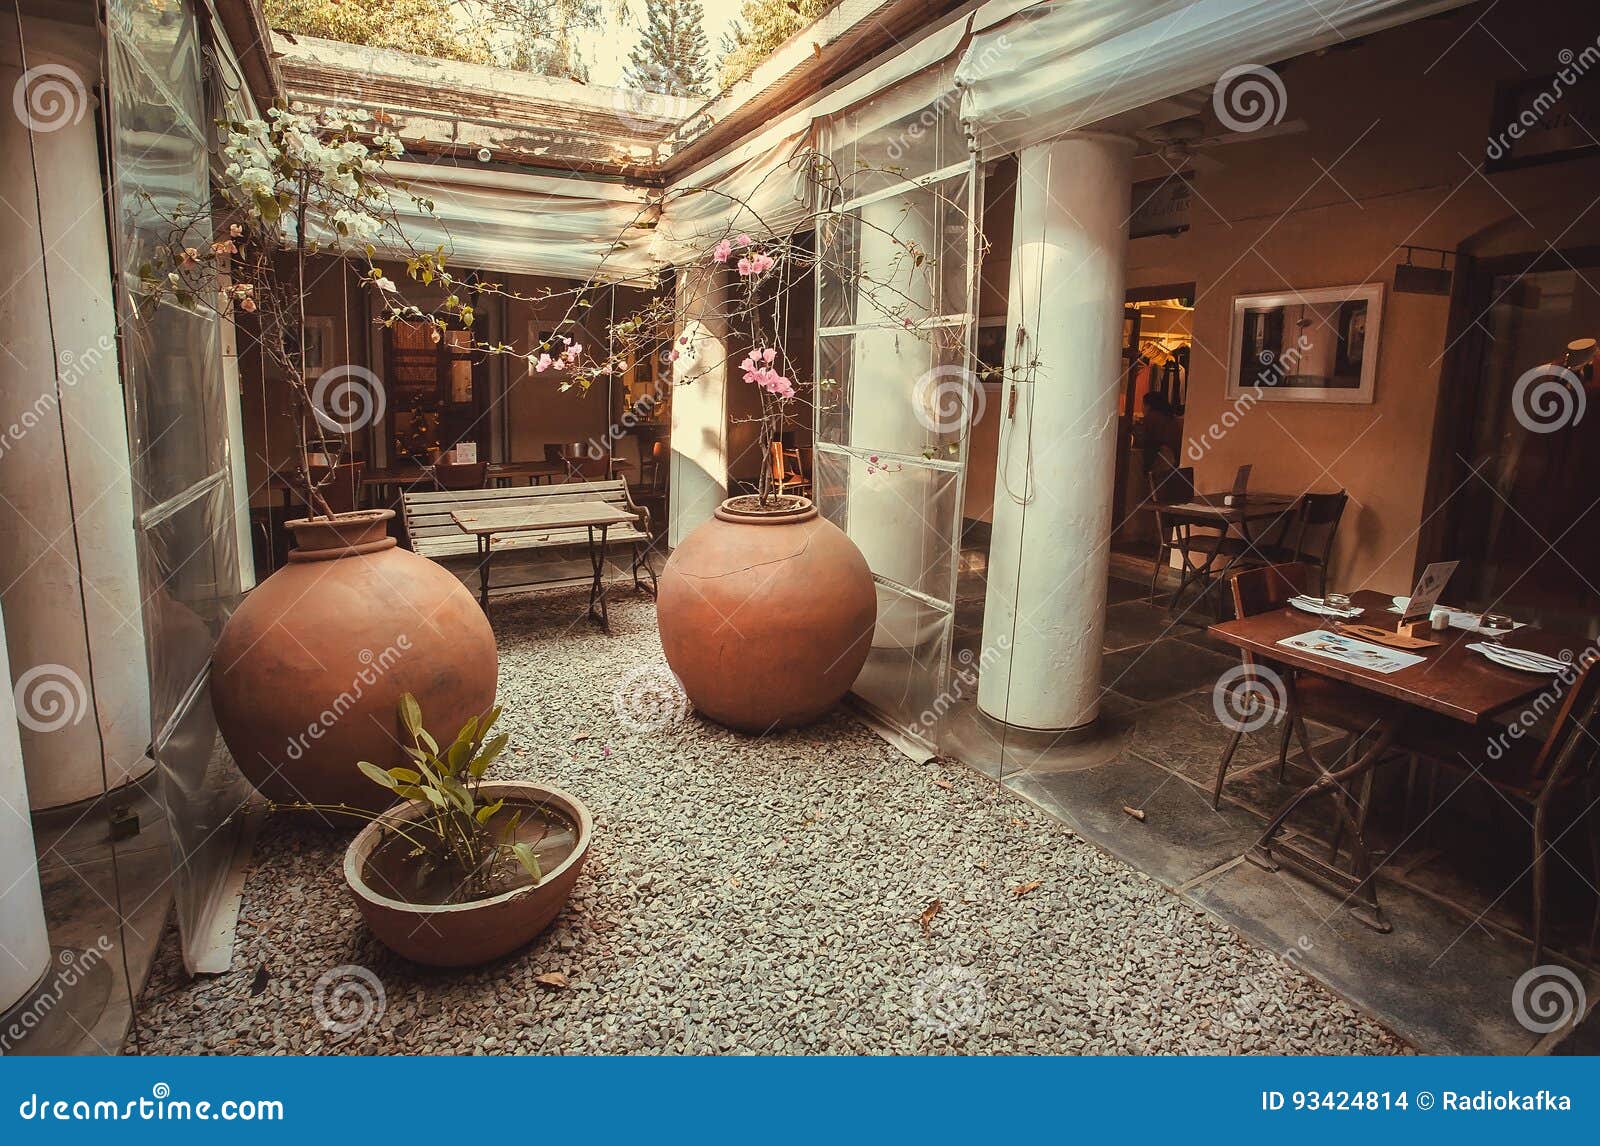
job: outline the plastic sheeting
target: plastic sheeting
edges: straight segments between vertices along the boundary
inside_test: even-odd
[[[1006,154],[1197,87],[1214,84],[1228,69],[1241,64],[1268,64],[1465,4],[1466,0],[1344,0],[1315,4],[1302,0],[1055,0],[1028,8],[973,38],[956,72],[963,120],[983,158]]]
[[[679,184],[667,194],[652,253],[660,263],[679,265],[705,255],[720,238],[743,231],[754,235],[786,237],[802,222],[809,208],[809,182],[806,175],[804,154],[812,141],[808,122],[709,178],[703,185],[690,180]]]
[[[412,206],[405,196],[395,196],[400,222],[413,246],[423,251],[443,246],[453,265],[501,273],[517,273],[581,279],[596,275],[608,281],[644,281],[653,278],[655,266],[651,258],[652,231],[637,224],[648,221],[647,190],[618,182],[522,174],[449,165],[394,162],[386,169],[409,190],[433,202],[433,212]]]
[[[795,158],[816,145],[815,122],[855,107],[870,107],[878,125],[916,115],[935,103],[941,93],[952,93],[947,72],[936,65],[954,55],[966,35],[969,17],[964,16],[912,43],[900,45],[894,54],[866,74],[806,102],[737,147],[705,163],[670,185],[653,253],[660,262],[678,265],[696,256],[723,235],[743,230],[758,236],[788,236],[806,217],[811,207],[807,173]],[[909,76],[943,75],[938,91],[931,90],[927,81],[903,83]],[[845,116],[829,128],[837,142],[841,132],[869,130],[858,126],[845,127]]]
[[[190,8],[158,8],[131,0],[113,0],[108,13],[108,115],[115,200],[113,242],[120,282],[119,306],[144,628],[146,637],[154,753],[170,827],[175,905],[185,961],[191,971],[223,971],[231,956],[231,929],[217,924],[225,916],[226,884],[241,832],[230,816],[248,797],[248,789],[217,735],[205,689],[211,646],[241,594],[228,402],[222,356],[220,321],[215,313],[165,303],[140,305],[139,268],[155,246],[168,242],[170,226],[162,217],[209,198],[210,116],[204,84],[210,53]],[[210,238],[209,221],[200,222],[189,239],[198,246]]]

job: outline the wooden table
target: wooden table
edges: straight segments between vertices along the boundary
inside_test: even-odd
[[[380,490],[380,502],[388,503],[391,499],[381,495],[387,493],[391,487],[402,489],[421,484],[431,484],[434,480],[433,467],[416,465],[386,468],[370,467],[364,470],[361,481],[363,489],[375,488]]]
[[[480,580],[480,604],[487,611],[490,567],[493,554],[493,540],[496,535],[523,532],[586,528],[593,574],[587,615],[609,633],[606,586],[603,578],[607,531],[611,526],[638,520],[637,515],[601,501],[576,501],[548,506],[509,506],[470,510],[453,510],[451,516],[457,527],[474,536],[478,545]]]
[[[1174,522],[1217,528],[1225,537],[1231,529],[1239,529],[1245,547],[1232,555],[1220,570],[1213,569],[1220,547],[1209,552],[1203,565],[1194,566],[1185,555],[1179,583],[1168,604],[1169,611],[1175,609],[1183,594],[1191,584],[1206,586],[1227,577],[1255,544],[1251,526],[1266,519],[1272,523],[1266,527],[1269,532],[1277,522],[1295,511],[1300,503],[1300,495],[1262,492],[1237,495],[1226,493],[1198,494],[1191,501],[1156,504],[1156,511]],[[1237,504],[1227,504],[1231,497]]]
[[[1377,735],[1367,750],[1339,769],[1328,771],[1304,743],[1302,749],[1320,775],[1283,805],[1246,856],[1270,872],[1284,865],[1330,890],[1361,898],[1356,917],[1379,931],[1391,930],[1377,901],[1372,856],[1364,835],[1365,803],[1351,796],[1358,780],[1370,791],[1370,775],[1390,749],[1408,717],[1420,710],[1476,727],[1550,688],[1555,677],[1503,668],[1465,646],[1489,639],[1482,634],[1456,629],[1426,634],[1437,646],[1404,651],[1425,658],[1420,663],[1386,674],[1277,643],[1282,639],[1322,629],[1337,631],[1337,620],[1288,607],[1210,626],[1209,634],[1252,655],[1256,662],[1344,682],[1377,697],[1384,714],[1368,732]],[[1342,828],[1351,832],[1353,872],[1346,872],[1276,837],[1288,817],[1306,801],[1321,796],[1332,796]],[[1565,659],[1576,658],[1588,644],[1587,638],[1526,626],[1507,635],[1501,643]],[[1352,595],[1352,603],[1365,609],[1353,622],[1392,629],[1398,621],[1388,596],[1364,590]],[[1287,695],[1292,697],[1293,677],[1283,682]]]
[[[497,486],[509,486],[515,479],[522,478],[527,480],[530,485],[545,483],[553,478],[566,475],[568,471],[567,462],[555,460],[489,462],[487,469],[488,479]]]

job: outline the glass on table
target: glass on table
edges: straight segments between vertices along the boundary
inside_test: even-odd
[[[1512,618],[1504,614],[1492,612],[1487,612],[1480,615],[1478,627],[1483,634],[1489,637],[1492,642],[1498,643],[1516,628],[1516,624]]]

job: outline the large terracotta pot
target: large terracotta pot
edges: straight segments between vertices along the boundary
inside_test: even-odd
[[[661,576],[658,594],[658,626],[667,661],[697,709],[709,718],[733,728],[758,733],[806,724],[822,716],[848,691],[866,660],[876,618],[876,591],[866,560],[848,536],[820,515],[810,501],[797,497],[787,512],[760,514],[739,508],[753,499],[736,498],[723,502],[712,519],[693,531],[673,552]]]
[[[491,708],[496,692],[497,652],[491,627],[472,594],[446,569],[399,546],[386,530],[394,511],[385,509],[288,522],[297,543],[284,566],[249,593],[227,624],[213,651],[211,697],[220,731],[241,771],[259,791],[274,801],[344,804],[378,810],[392,802],[392,795],[363,777],[355,765],[363,759],[387,768],[407,763],[396,703],[405,692],[415,694],[430,732],[450,737],[468,717]]]
[[[479,795],[487,802],[504,798],[508,805],[550,803],[577,828],[577,845],[559,865],[544,873],[540,883],[465,904],[419,905],[391,898],[374,890],[365,879],[368,858],[384,837],[385,823],[404,822],[426,812],[426,804],[405,803],[364,828],[347,848],[343,872],[366,924],[387,947],[409,960],[433,966],[471,966],[502,956],[528,943],[552,921],[566,903],[585,862],[592,831],[592,819],[585,804],[563,791],[525,782],[483,783]]]

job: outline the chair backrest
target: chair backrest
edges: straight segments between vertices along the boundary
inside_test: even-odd
[[[1295,539],[1292,547],[1299,558],[1311,558],[1324,565],[1327,563],[1348,498],[1347,491],[1341,490],[1335,493],[1310,493],[1303,495],[1299,509],[1299,519],[1295,529]]]
[[[1556,718],[1533,764],[1533,779],[1547,783],[1562,779],[1574,769],[1594,768],[1600,745],[1595,733],[1600,732],[1600,670],[1595,657],[1580,657],[1574,667],[1576,675],[1563,696]]]
[[[1245,569],[1232,574],[1229,579],[1236,617],[1241,618],[1255,615],[1283,607],[1290,598],[1305,592],[1312,572],[1307,563],[1295,562]]]
[[[457,464],[440,462],[434,465],[433,474],[436,483],[441,490],[459,490],[480,489],[484,487],[487,475],[487,462]]]
[[[361,482],[365,466],[364,461],[356,461],[330,467],[315,465],[310,466],[310,477],[312,482],[319,485],[320,493],[333,513],[352,512],[360,507]]]
[[[1158,505],[1179,504],[1193,500],[1195,495],[1193,467],[1177,467],[1163,455],[1158,455],[1148,473],[1152,499]]]

